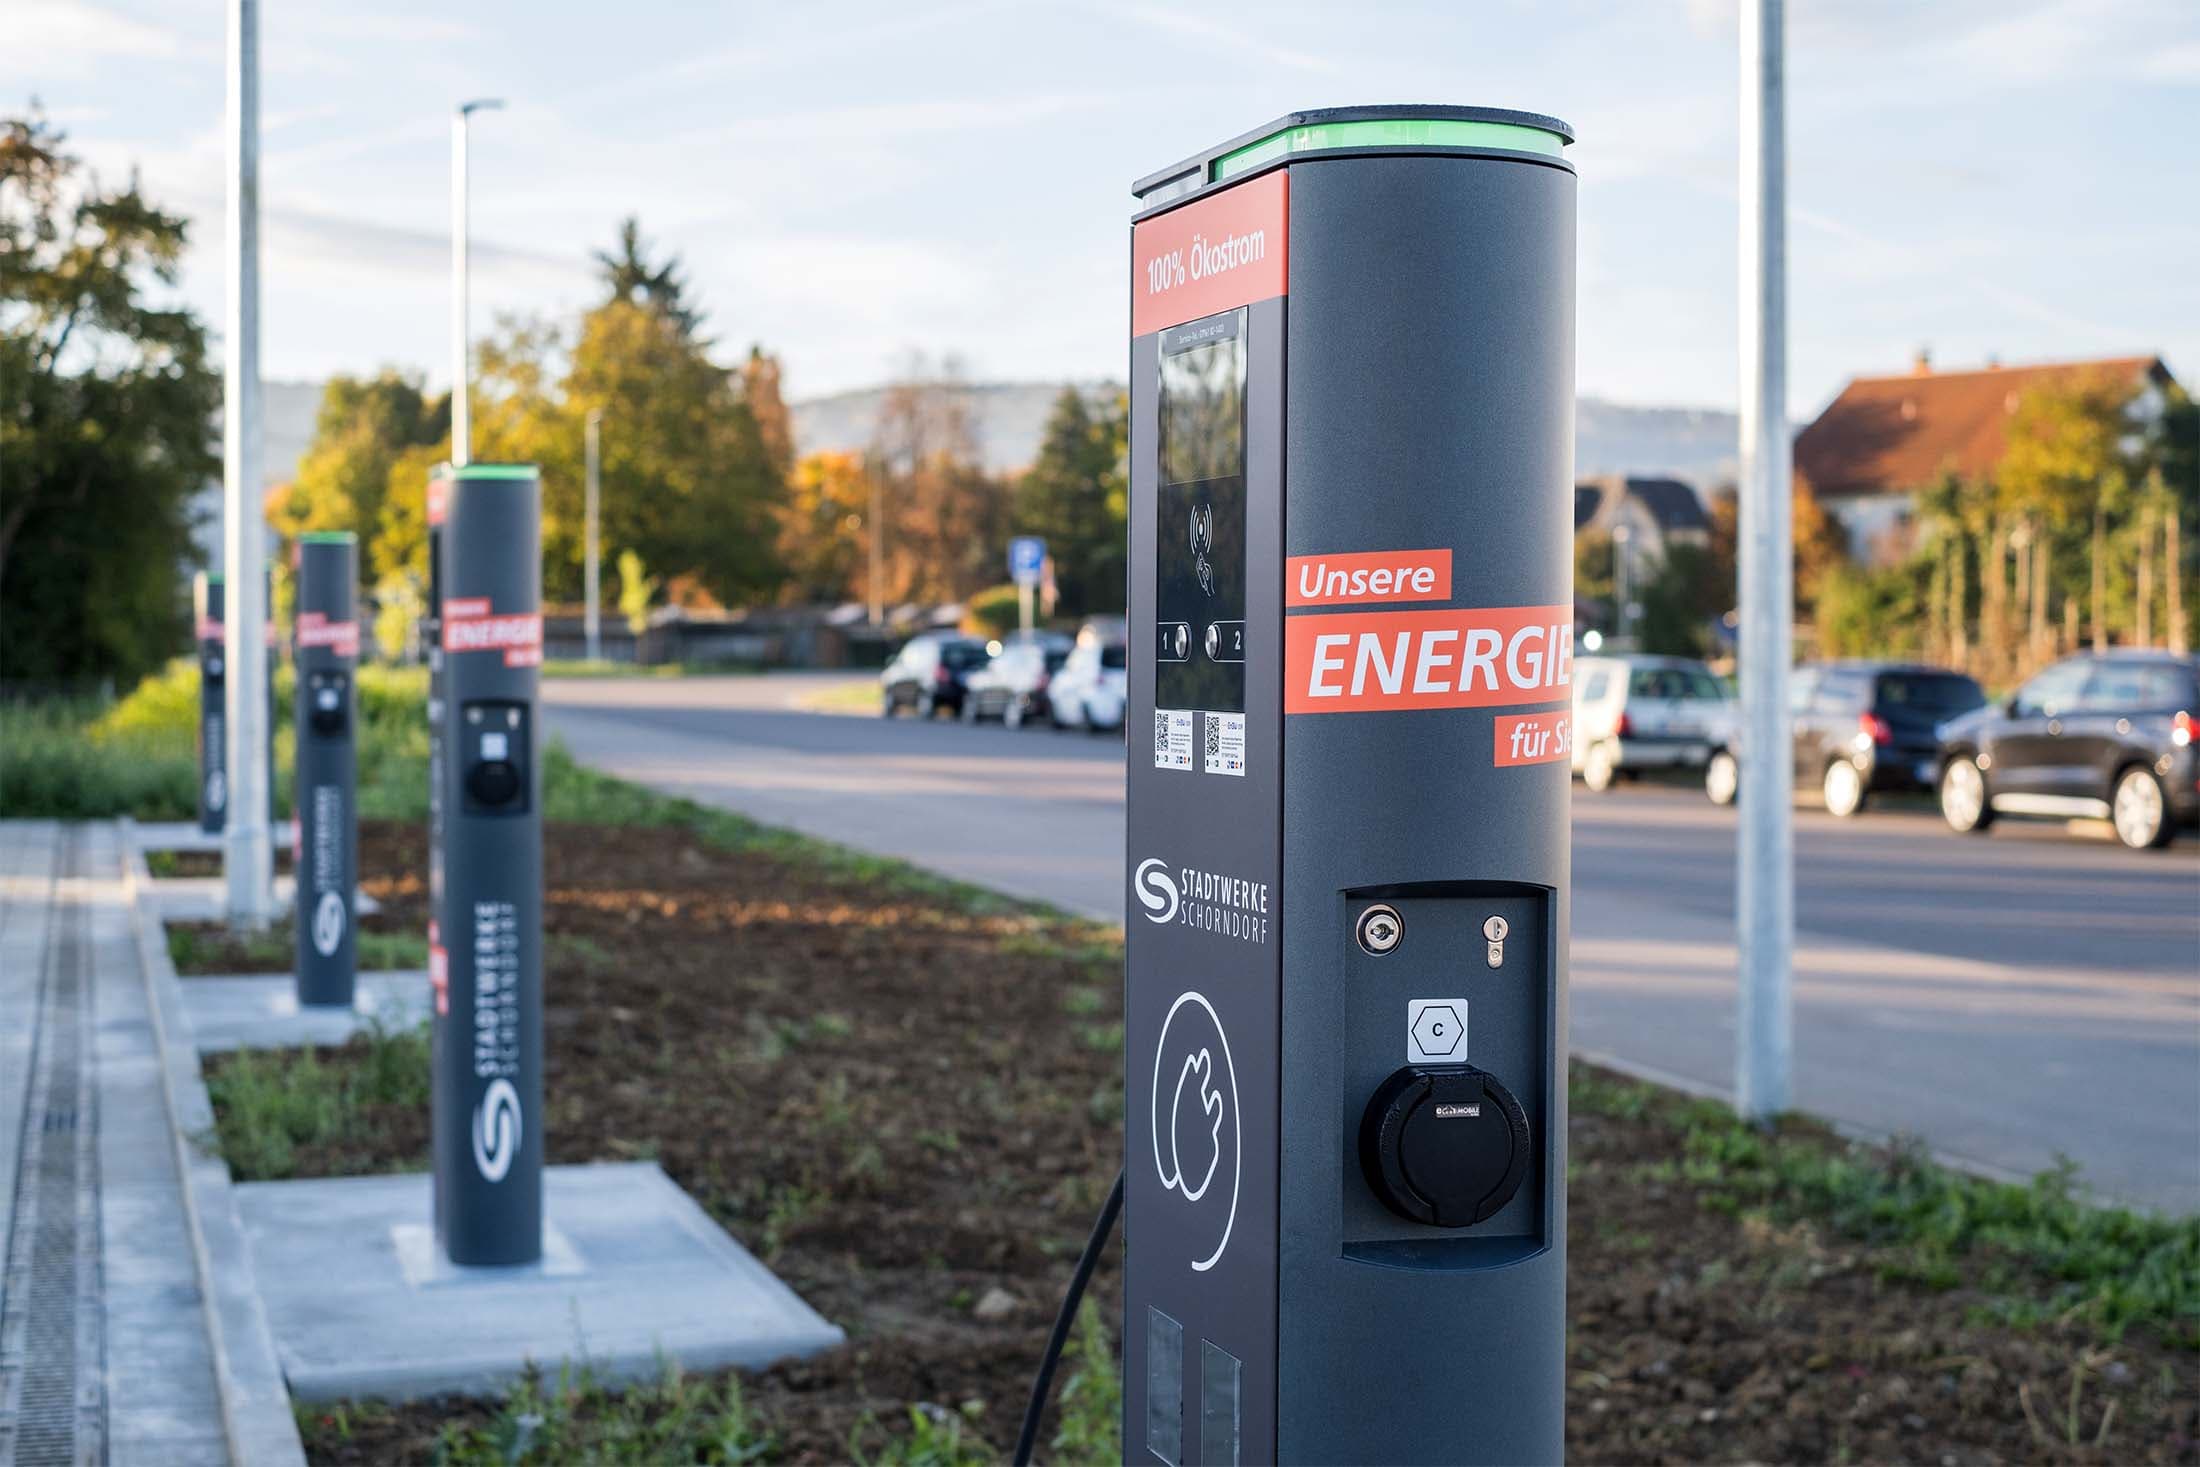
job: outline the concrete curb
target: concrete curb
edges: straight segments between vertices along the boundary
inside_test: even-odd
[[[179,982],[167,950],[158,898],[131,819],[119,821],[124,855],[124,879],[163,1079],[163,1089],[220,1402],[223,1427],[232,1461],[252,1467],[286,1467],[304,1463],[303,1447],[252,1268],[226,1162],[201,1142],[214,1132],[214,1116],[182,1004]]]

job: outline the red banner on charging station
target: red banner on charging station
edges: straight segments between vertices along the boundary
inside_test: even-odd
[[[1133,232],[1133,333],[1136,337],[1242,305],[1288,293],[1288,173],[1279,169],[1201,200],[1136,223]]]

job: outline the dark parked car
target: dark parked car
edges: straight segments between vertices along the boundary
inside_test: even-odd
[[[1939,727],[1946,721],[1983,705],[1986,697],[1977,682],[1959,673],[1926,666],[1876,661],[1835,661],[1803,664],[1791,672],[1789,696],[1793,731],[1794,780],[1799,788],[1818,788],[1826,810],[1842,818],[1859,812],[1873,793],[1933,790],[1939,771]],[[1729,803],[1738,783],[1733,747],[1716,749],[1706,769],[1706,791],[1716,803]]]
[[[881,675],[881,711],[886,718],[905,708],[927,718],[940,711],[960,713],[966,692],[968,676],[991,661],[986,642],[957,634],[925,633],[907,642]]]
[[[2195,752],[2196,719],[2200,719],[2200,657],[2138,649],[2070,657],[2043,670],[2004,701],[1954,721],[1943,730],[1940,801],[1950,828],[1963,833],[1984,832],[1997,817],[2107,818],[2125,846],[2140,849],[2167,844],[2179,826],[2200,822],[2200,755]]]

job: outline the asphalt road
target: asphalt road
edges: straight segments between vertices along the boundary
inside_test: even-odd
[[[1799,1107],[1867,1132],[1918,1134],[1938,1153],[1992,1174],[2029,1175],[2067,1156],[2099,1194],[2158,1208],[2200,1211],[2200,844],[2154,853],[2128,853],[2097,829],[2005,822],[1986,838],[1956,838],[1924,807],[1871,811],[1849,822],[1797,808],[1796,1099]],[[667,790],[1111,921],[1123,918],[1121,741],[1107,736],[814,714],[801,701],[846,679],[795,675],[765,678],[546,682],[551,727],[583,759]],[[1734,818],[1685,788],[1627,786],[1596,797],[1576,788],[1572,1038],[1576,1051],[1696,1089],[1725,1094],[1732,1077]]]

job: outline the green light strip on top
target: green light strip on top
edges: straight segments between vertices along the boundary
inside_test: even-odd
[[[348,531],[307,531],[299,536],[301,543],[318,544],[356,544],[356,533]]]
[[[538,478],[539,472],[535,465],[494,464],[482,465],[470,465],[453,468],[452,473],[459,478],[494,479],[516,480]]]
[[[1429,146],[1502,149],[1558,157],[1565,142],[1559,134],[1526,125],[1455,119],[1382,119],[1323,123],[1283,130],[1215,159],[1210,180],[1219,181],[1297,154],[1345,148]]]

